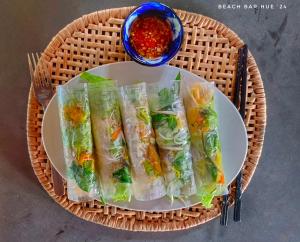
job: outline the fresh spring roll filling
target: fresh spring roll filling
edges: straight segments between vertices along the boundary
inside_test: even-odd
[[[80,84],[76,87],[67,85],[59,86],[57,90],[59,110],[60,122],[61,127],[65,162],[67,169],[67,190],[69,199],[75,201],[85,201],[100,198],[100,190],[96,179],[94,154],[93,147],[93,142],[91,128],[90,113],[87,88],[86,84]]]
[[[218,130],[218,119],[214,104],[214,85],[210,83],[195,82],[190,85],[186,83],[185,105],[186,103],[187,118],[191,135],[192,152],[197,189],[197,193],[200,197],[202,204],[206,207],[210,207],[213,197],[219,195],[226,193],[227,189],[225,185],[224,172],[223,173],[221,147]]]
[[[184,109],[183,102],[180,96],[180,80],[172,80],[170,81],[148,84],[148,92],[151,114],[156,137],[156,141],[158,145],[163,169],[163,171],[167,186],[167,194],[173,202],[173,198],[184,198],[196,193],[195,182],[192,165],[192,160],[190,148],[190,137]]]
[[[146,88],[146,83],[139,83],[122,87],[120,89],[121,109],[122,113],[124,130],[129,150],[130,157],[133,173],[133,189],[134,195],[137,200],[146,201],[163,197],[166,194],[159,156],[156,149],[155,140],[152,128],[149,108],[147,99]]]
[[[122,128],[122,122],[120,112],[120,107],[118,97],[118,91],[115,82],[112,80],[106,80],[103,78],[85,72],[81,77],[89,82],[88,86],[91,115],[92,127],[97,157],[103,197],[105,200],[122,201],[130,201],[132,192],[131,191],[131,186],[132,180],[129,165],[129,159],[125,140]]]

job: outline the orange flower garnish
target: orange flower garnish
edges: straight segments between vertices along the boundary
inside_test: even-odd
[[[83,122],[86,118],[86,116],[84,111],[81,106],[75,105],[71,105],[73,106],[65,106],[64,109],[64,115],[66,119],[70,121],[75,125],[77,125]]]

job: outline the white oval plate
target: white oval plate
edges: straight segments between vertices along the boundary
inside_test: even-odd
[[[246,129],[238,111],[232,103],[222,92],[216,88],[215,99],[216,108],[219,118],[219,130],[222,147],[223,163],[226,184],[230,184],[238,174],[242,166],[246,156],[248,144]],[[89,70],[89,72],[98,75],[120,81],[120,84],[127,83],[138,80],[148,82],[154,82],[169,79],[174,79],[180,70],[182,79],[186,81],[191,80],[206,81],[206,80],[188,71],[167,65],[156,67],[148,67],[139,65],[134,62],[122,62],[104,65]],[[66,169],[64,161],[63,148],[58,114],[57,97],[55,95],[50,102],[45,112],[42,125],[42,137],[46,153],[54,167],[55,167],[62,177],[66,178]],[[143,202],[132,199],[130,203],[116,202],[109,201],[109,204],[124,208],[145,211],[164,211],[184,208],[199,203],[199,199],[195,196],[192,196],[184,203],[175,200],[172,205],[167,197],[146,202]],[[77,76],[70,80],[67,85],[75,85],[81,79]]]

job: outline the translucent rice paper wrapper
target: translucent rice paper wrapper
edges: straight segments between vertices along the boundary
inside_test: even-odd
[[[80,84],[76,87],[67,85],[59,86],[57,90],[60,121],[62,136],[65,161],[67,169],[67,190],[69,199],[75,201],[86,201],[100,198],[100,193],[97,180],[96,181],[95,163],[92,134],[91,130],[90,113],[87,88],[86,84]]]
[[[133,172],[133,191],[136,199],[142,201],[147,201],[163,197],[166,194],[159,156],[156,149],[154,136],[151,123],[151,120],[146,91],[146,87],[145,83],[139,83],[137,84],[125,86],[120,88],[121,107],[124,129],[129,151]]]
[[[173,201],[173,198],[179,198],[183,199],[196,193],[196,188],[192,165],[192,160],[190,148],[190,137],[184,109],[183,102],[180,96],[180,80],[171,80],[157,83],[149,84],[147,88],[153,125],[155,131],[156,139],[159,149],[162,165],[167,187],[167,194]]]
[[[221,143],[220,142],[218,128],[218,117],[214,105],[214,84],[206,82],[190,82],[185,84],[185,93],[184,98],[189,128],[191,135],[192,152],[193,156],[194,170],[197,188],[197,193],[200,197],[202,204],[206,207],[210,207],[213,197],[227,193],[227,188],[225,185],[224,173],[222,163]]]
[[[105,80],[92,84],[88,84],[89,96],[91,112],[92,127],[96,149],[100,178],[103,198],[106,200],[121,201],[130,201],[132,192],[131,187],[132,180],[129,165],[129,159],[122,127],[122,122],[120,112],[120,107],[118,97],[118,92],[114,80]]]

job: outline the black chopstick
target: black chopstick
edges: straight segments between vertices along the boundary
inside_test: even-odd
[[[238,59],[236,76],[236,80],[234,90],[234,95],[233,102],[236,108],[238,108],[239,104],[240,96],[240,89],[243,73],[245,61],[245,50],[244,52],[245,46],[247,49],[247,46],[246,45],[239,49],[238,54]],[[221,211],[220,224],[226,226],[227,226],[228,218],[228,208],[229,204],[228,197],[229,197],[227,193],[226,195],[223,195],[223,198]]]
[[[247,65],[248,49],[247,45],[244,45],[243,50],[243,68],[242,75],[241,92],[241,96],[240,109],[239,111],[242,119],[244,120],[245,118],[245,112],[246,102],[247,96],[246,98],[247,92]],[[242,188],[242,169],[236,178],[236,188],[235,197],[234,210],[234,214],[233,218],[235,222],[239,222],[241,219],[240,210],[241,212],[241,208]]]

